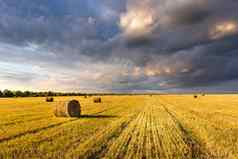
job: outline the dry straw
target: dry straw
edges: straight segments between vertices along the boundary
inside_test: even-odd
[[[72,100],[64,102],[60,102],[56,105],[55,112],[55,116],[60,117],[80,117],[81,113],[81,107],[79,101],[75,100]]]
[[[52,97],[46,97],[46,102],[53,102],[54,100],[54,98]]]
[[[93,99],[94,103],[101,103],[102,102],[101,97],[96,97]]]

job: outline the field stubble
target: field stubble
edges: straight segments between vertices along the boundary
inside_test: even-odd
[[[198,158],[204,159],[209,158],[234,159],[238,158],[238,96],[234,95],[214,95],[200,96],[195,100],[192,95],[175,95],[145,96],[105,96],[102,103],[98,104],[93,103],[91,98],[74,97],[81,102],[83,116],[80,118],[57,118],[53,116],[53,107],[55,103],[46,103],[43,98],[29,98],[7,99],[1,99],[0,104],[0,158],[88,158],[135,158],[142,159],[146,158],[157,159],[168,159],[179,158],[183,159]],[[67,100],[71,97],[57,97],[55,101]]]

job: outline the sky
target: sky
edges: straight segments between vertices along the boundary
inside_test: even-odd
[[[29,0],[0,0],[0,89],[44,91],[110,92],[175,92],[198,91],[238,91],[238,0],[124,0]]]

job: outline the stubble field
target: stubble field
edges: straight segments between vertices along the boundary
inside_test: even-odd
[[[44,159],[51,158],[109,158],[113,159],[132,158],[140,159],[147,158],[155,159],[159,158],[164,159],[186,159],[199,158],[238,159],[238,95],[209,95],[203,96],[199,95],[197,99],[190,95],[144,95],[142,96],[102,96],[102,103],[93,103],[92,97],[57,97],[53,103],[46,103],[44,98],[18,98],[0,99],[0,159],[8,158],[25,159],[40,158]],[[53,113],[54,106],[60,101],[65,101],[71,99],[76,99],[80,101],[82,108],[82,117],[78,118],[56,118]]]

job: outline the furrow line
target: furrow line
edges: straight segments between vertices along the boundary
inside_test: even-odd
[[[124,118],[120,120],[115,122],[108,127],[103,130],[104,131],[99,132],[96,134],[91,138],[85,142],[81,144],[77,147],[77,149],[72,152],[70,152],[64,157],[75,158],[101,158],[105,152],[110,144],[108,143],[112,140],[113,140],[119,136],[124,130],[127,126],[133,119],[133,117],[129,117],[131,118]]]
[[[66,124],[70,122],[72,122],[77,120],[79,119],[72,119],[67,121],[56,123],[57,124],[52,124],[47,126],[35,129],[24,132],[8,137],[0,139],[0,143],[4,142],[18,138],[22,137],[29,134],[35,134],[41,131],[56,127],[61,125]]]
[[[128,149],[130,149],[129,146],[133,137],[136,133],[136,132],[138,125],[137,123],[143,118],[143,114],[141,113],[139,113],[136,118],[132,121],[120,136],[115,141],[110,148],[105,157],[108,158],[114,157],[115,158],[121,158],[125,155],[127,147]]]

